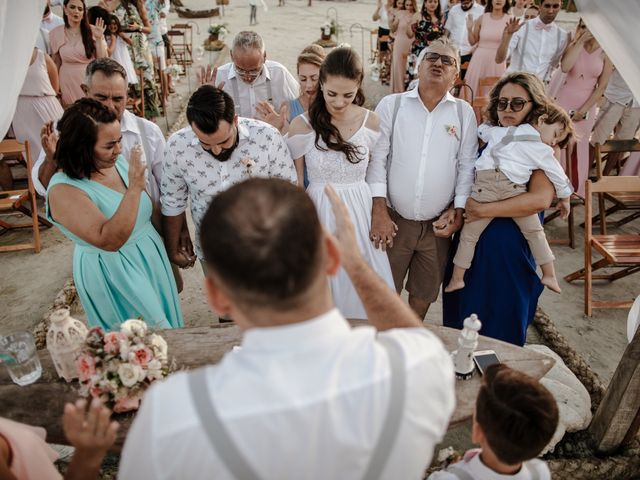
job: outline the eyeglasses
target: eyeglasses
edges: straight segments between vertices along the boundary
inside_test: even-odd
[[[439,58],[443,65],[450,66],[456,66],[456,59],[452,56],[440,54],[435,52],[427,52],[423,58],[431,63],[435,63]]]
[[[513,112],[518,112],[522,110],[527,103],[532,101],[520,97],[516,97],[511,99],[503,98],[498,98],[497,107],[497,111],[502,111],[506,110],[509,106]]]
[[[262,65],[259,69],[251,70],[245,70],[241,68],[234,64],[234,68],[237,73],[239,76],[248,77],[258,77],[261,73],[263,68]]]

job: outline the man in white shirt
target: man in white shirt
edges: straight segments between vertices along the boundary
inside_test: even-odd
[[[409,293],[409,303],[420,318],[424,318],[431,303],[436,300],[442,283],[451,235],[461,228],[464,200],[469,194],[474,178],[474,163],[477,156],[477,125],[471,105],[461,100],[456,100],[449,92],[458,74],[459,60],[457,47],[447,39],[439,39],[430,44],[419,66],[419,82],[417,88],[404,93],[383,98],[376,109],[380,119],[381,136],[373,151],[367,177],[373,196],[371,238],[377,247],[387,249],[397,291],[401,293],[403,285]],[[408,282],[403,284],[408,271]]]
[[[235,480],[264,478],[313,480],[378,478],[397,479],[421,478],[454,409],[454,374],[450,356],[437,337],[425,329],[409,307],[372,271],[361,255],[347,209],[329,186],[327,193],[335,208],[336,238],[322,228],[312,202],[302,189],[286,181],[255,178],[230,188],[213,199],[201,224],[201,240],[208,269],[205,286],[209,303],[216,312],[233,316],[244,335],[240,346],[227,353],[217,365],[173,375],[149,388],[127,437],[119,470],[119,479],[171,478]],[[332,303],[327,275],[334,275],[342,265],[348,273],[368,313],[370,325],[351,328]]]
[[[46,53],[51,54],[49,39],[49,32],[55,28],[64,24],[63,18],[53,13],[50,7],[50,1],[48,0],[47,1],[41,22],[39,34],[36,40],[36,47]]]
[[[561,7],[561,0],[542,0],[539,10],[539,16],[524,23],[519,23],[518,19],[511,19],[505,27],[495,58],[495,63],[502,63],[509,56],[510,62],[507,72],[524,71],[535,74],[545,83],[549,82],[553,71],[557,66],[568,43],[569,35],[555,23],[555,19],[560,11]]]
[[[454,5],[449,11],[447,21],[445,27],[450,33],[449,38],[459,48],[461,66],[460,71],[460,78],[464,79],[466,72],[466,68],[461,67],[471,60],[473,49],[468,40],[468,34],[467,19],[470,18],[474,21],[484,13],[484,7],[473,0],[462,0],[459,4]]]
[[[203,85],[189,99],[186,114],[189,125],[175,133],[168,139],[163,166],[161,196],[165,241],[170,260],[182,268],[195,264],[196,257],[202,261],[204,257],[199,242],[200,224],[211,199],[231,186],[252,177],[277,177],[296,183],[297,179],[293,161],[283,138],[275,128],[263,122],[237,116],[233,99],[225,92],[210,85]],[[189,200],[196,232],[195,243],[195,257],[179,249],[179,234],[185,227],[185,213]]]
[[[299,97],[299,85],[297,81],[283,65],[277,62],[266,59],[266,51],[262,37],[254,31],[242,31],[236,35],[232,43],[231,56],[232,62],[223,65],[211,71],[211,75],[203,80],[222,89],[231,96],[236,106],[236,113],[241,117],[264,120],[257,111],[260,106],[268,103],[278,112],[286,117],[289,102]]]

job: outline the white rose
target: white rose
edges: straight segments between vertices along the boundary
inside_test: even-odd
[[[166,360],[167,356],[168,347],[166,342],[164,338],[154,333],[151,337],[151,345],[155,356],[162,360]]]
[[[118,370],[118,374],[122,383],[126,387],[131,387],[137,383],[145,378],[145,373],[140,366],[128,363],[124,363],[119,366]]]
[[[147,368],[147,376],[150,380],[159,379],[163,379],[162,364],[159,360],[155,359],[149,362]]]
[[[137,319],[129,319],[122,323],[120,327],[121,332],[125,333],[128,337],[134,336],[138,336],[143,337],[146,333],[148,328],[146,323],[144,321]]]

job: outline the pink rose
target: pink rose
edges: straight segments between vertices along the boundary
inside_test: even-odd
[[[132,397],[127,397],[117,400],[114,406],[113,411],[116,413],[121,413],[129,411],[136,410],[139,408],[140,400],[140,396],[136,396]]]
[[[120,347],[120,340],[126,340],[126,336],[120,332],[110,332],[104,335],[104,352],[111,354],[118,354]]]
[[[99,398],[104,392],[100,387],[95,386],[90,388],[89,392],[92,398]]]
[[[88,381],[96,373],[95,364],[95,359],[91,356],[85,353],[83,353],[77,358],[76,363],[79,375],[79,380],[82,382]]]
[[[153,356],[151,350],[145,346],[141,346],[141,347],[133,349],[130,354],[131,362],[138,365],[145,367],[147,366],[149,361],[152,360]]]

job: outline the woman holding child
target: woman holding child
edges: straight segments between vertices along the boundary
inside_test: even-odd
[[[492,219],[477,242],[472,264],[464,275],[465,287],[443,295],[443,322],[445,326],[461,328],[465,317],[475,312],[483,323],[482,334],[518,345],[523,345],[526,338],[526,331],[533,318],[543,286],[536,272],[536,265],[526,240],[513,219],[538,213],[549,207],[554,196],[554,186],[542,170],[535,170],[531,175],[526,192],[505,200],[489,203],[480,203],[472,199],[467,200],[465,216],[467,224],[479,219]],[[491,91],[489,104],[486,111],[487,123],[493,126],[515,127],[528,123],[546,112],[549,100],[540,81],[531,74],[516,72],[502,78]],[[445,286],[449,283],[453,267],[451,260],[445,274]]]

